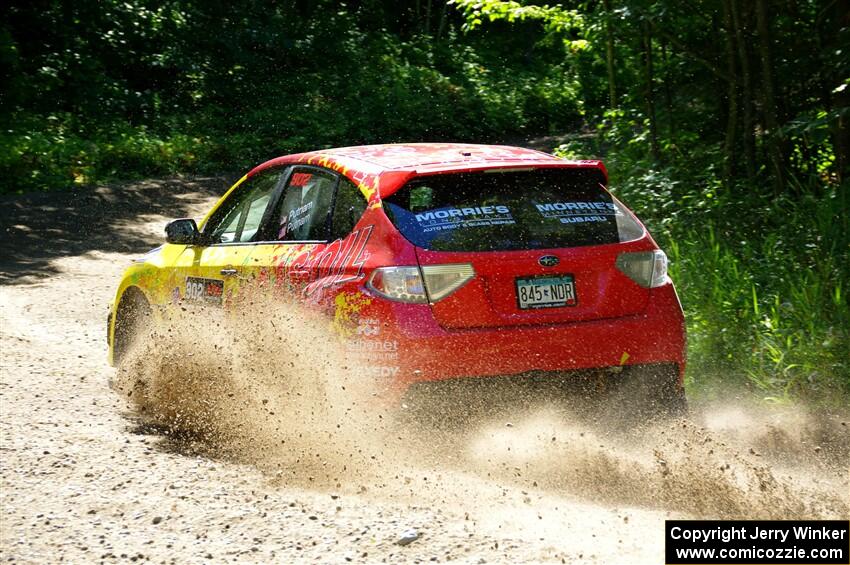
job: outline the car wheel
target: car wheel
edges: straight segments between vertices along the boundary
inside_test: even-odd
[[[126,360],[131,350],[138,345],[139,338],[149,332],[151,321],[151,306],[141,291],[132,287],[125,291],[119,304],[116,314],[114,337],[113,357],[116,365],[119,365]]]
[[[658,364],[628,367],[617,380],[616,386],[610,392],[606,400],[608,415],[631,426],[667,419],[683,417],[687,415],[687,402],[684,390],[679,381],[678,367],[674,364]]]

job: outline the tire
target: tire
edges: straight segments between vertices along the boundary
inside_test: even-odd
[[[606,400],[608,415],[631,425],[673,419],[687,416],[688,409],[684,389],[680,384],[678,366],[674,364],[658,364],[627,367]]]
[[[140,337],[144,336],[150,329],[152,309],[149,303],[141,291],[133,286],[124,292],[116,312],[114,335],[113,356],[114,365],[118,366],[127,359],[129,353],[139,342]]]

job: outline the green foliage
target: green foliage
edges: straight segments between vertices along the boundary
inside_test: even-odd
[[[574,31],[584,30],[585,24],[584,19],[579,10],[556,6],[525,4],[511,0],[451,0],[464,14],[466,20],[463,30],[473,30],[482,25],[484,18],[490,22],[499,21],[505,21],[511,24],[530,20],[541,22],[546,32],[550,34],[570,34]],[[571,50],[580,50],[588,47],[588,42],[584,39],[571,39],[564,37],[566,44]]]
[[[132,128],[119,125],[93,130],[84,137],[75,132],[67,133],[66,119],[51,115],[48,128],[32,118],[29,123],[18,124],[18,129],[0,133],[0,174],[5,178],[5,189],[58,189],[110,179],[121,179],[190,171],[196,168],[204,145],[202,140],[181,134],[173,134],[165,138],[152,134],[146,127]]]
[[[533,133],[549,134],[577,125],[581,119],[580,85],[562,64],[563,48],[544,45],[530,47],[537,59],[530,65],[526,59],[529,48],[521,38],[498,42],[457,34],[460,19],[455,11],[446,14],[443,32],[435,11],[430,34],[422,23],[412,29],[381,27],[368,19],[400,9],[392,4],[347,10],[332,2],[321,2],[322,10],[305,10],[296,5],[273,7],[259,1],[243,0],[231,4],[214,5],[174,2],[165,7],[136,3],[85,5],[52,1],[46,11],[37,15],[31,7],[17,6],[5,25],[13,50],[4,53],[7,73],[18,81],[8,88],[0,129],[0,192],[62,188],[120,177],[135,177],[183,171],[210,172],[245,169],[275,155],[330,146],[410,140],[496,140]],[[40,22],[56,26],[41,36],[29,35],[29,26]],[[72,32],[62,27],[69,18],[79,26]],[[215,34],[207,27],[217,21]]]
[[[828,403],[845,403],[850,389],[850,305],[847,298],[847,282],[850,278],[850,233],[846,222],[850,212],[847,185],[825,184],[816,176],[800,188],[801,197],[773,196],[765,187],[741,182],[726,187],[717,168],[721,150],[696,147],[685,160],[659,168],[628,146],[607,154],[612,190],[641,216],[671,260],[670,272],[680,292],[688,326],[689,360],[687,379],[692,392],[709,392],[717,382],[749,384],[755,394],[777,402],[804,397]],[[599,138],[571,141],[556,152],[570,158],[583,158],[594,153]]]

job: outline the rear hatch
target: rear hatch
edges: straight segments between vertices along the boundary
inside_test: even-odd
[[[384,200],[385,211],[398,230],[415,245],[419,265],[471,264],[476,276],[455,292],[431,305],[435,318],[446,329],[570,323],[640,314],[646,307],[650,291],[637,285],[615,267],[619,253],[652,248],[637,220],[604,189],[605,176],[596,168],[540,168],[536,169],[508,169],[418,177]]]

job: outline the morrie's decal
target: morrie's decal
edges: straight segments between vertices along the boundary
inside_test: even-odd
[[[602,222],[606,222],[610,220],[610,218],[606,216],[592,215],[580,215],[576,216],[568,216],[559,218],[560,223],[564,224],[579,223]]]
[[[189,300],[218,304],[222,303],[224,285],[223,280],[192,277],[187,277],[186,282],[186,289],[184,297]]]
[[[422,222],[437,219],[446,219],[454,217],[481,216],[495,214],[509,215],[510,213],[508,206],[499,205],[495,206],[469,207],[440,209],[416,214],[417,221]]]
[[[587,212],[614,213],[615,209],[613,203],[607,202],[554,202],[556,203],[536,204],[537,209],[541,212],[562,211],[568,211],[579,212],[583,211]]]
[[[616,213],[616,209],[613,203],[609,202],[596,202],[576,201],[574,202],[556,202],[540,204],[535,205],[538,211],[544,218],[557,220],[561,223],[567,224],[572,223],[605,222],[611,220]]]
[[[415,219],[420,225],[423,232],[450,230],[458,228],[514,224],[515,221],[508,207],[503,205],[493,205],[489,206],[455,207],[450,207],[421,212],[415,215]]]

